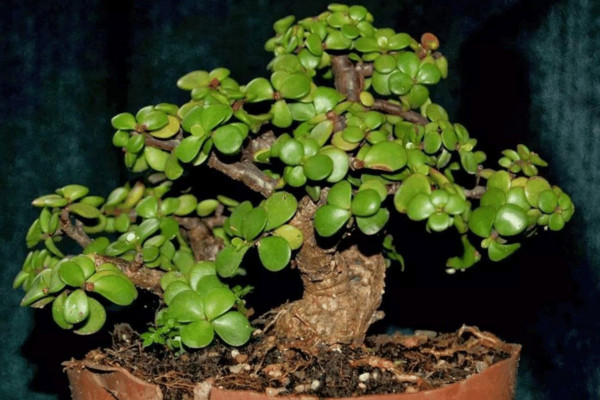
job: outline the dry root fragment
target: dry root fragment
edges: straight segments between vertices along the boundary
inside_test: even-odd
[[[382,370],[390,372],[394,375],[395,379],[401,382],[409,382],[416,383],[419,387],[428,388],[431,386],[421,377],[413,374],[407,374],[401,371],[395,363],[389,360],[374,356],[370,356],[360,359],[351,361],[350,364],[352,367],[367,366],[374,368],[378,368]]]
[[[497,347],[501,343],[502,343],[500,339],[494,335],[488,332],[481,332],[477,327],[473,327],[464,325],[458,330],[458,336],[462,336],[466,332],[470,333],[480,340],[482,345],[489,347]]]

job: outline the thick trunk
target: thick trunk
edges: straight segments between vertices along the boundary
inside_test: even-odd
[[[312,220],[317,206],[306,196],[299,204],[298,212],[291,223],[302,230],[305,239],[303,246],[296,257],[295,262],[302,276],[304,287],[304,293],[301,299],[283,306],[275,325],[275,332],[278,337],[290,340],[305,348],[341,343],[352,344],[361,344],[370,324],[382,318],[384,313],[378,311],[384,290],[385,262],[381,254],[365,255],[356,244],[343,250],[327,249],[320,247],[315,236]]]

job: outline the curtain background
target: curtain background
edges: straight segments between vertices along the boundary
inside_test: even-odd
[[[380,331],[408,328],[452,330],[466,322],[494,332],[506,340],[524,344],[517,399],[600,399],[599,259],[600,189],[600,93],[600,4],[592,0],[516,0],[476,1],[405,0],[396,2],[362,1],[376,17],[376,27],[388,26],[418,37],[427,30],[437,34],[450,64],[450,77],[432,91],[433,98],[448,109],[452,119],[467,126],[494,163],[500,151],[522,142],[537,150],[551,164],[546,176],[571,194],[578,210],[570,224],[561,233],[549,233],[528,241],[514,258],[498,264],[482,263],[467,273],[448,277],[442,264],[447,254],[437,257],[435,243],[408,248],[406,272],[391,268],[384,303],[388,319],[373,329]],[[328,2],[320,1],[233,0],[36,2],[5,0],[0,14],[1,106],[0,183],[1,273],[0,394],[1,399],[57,400],[70,398],[60,361],[79,356],[110,339],[106,331],[89,338],[63,332],[52,323],[48,310],[36,311],[17,307],[22,294],[9,287],[26,254],[24,234],[36,215],[29,201],[68,183],[87,184],[95,194],[104,195],[127,178],[118,150],[112,147],[110,118],[118,113],[165,101],[181,104],[188,96],[174,85],[178,77],[191,70],[227,66],[240,84],[266,74],[265,68],[271,56],[262,50],[275,20],[291,13],[301,17],[319,14]],[[127,312],[112,314],[110,323],[127,319]],[[429,235],[418,233],[418,242]]]

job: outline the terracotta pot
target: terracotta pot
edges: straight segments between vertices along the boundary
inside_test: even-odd
[[[364,396],[352,399],[367,400],[484,400],[513,400],[515,391],[516,375],[521,345],[506,344],[504,350],[510,353],[511,357],[495,364],[483,371],[464,380],[441,388],[409,394],[392,394]],[[73,400],[163,400],[163,394],[158,386],[139,379],[123,368],[102,366],[85,361],[72,360],[64,364],[70,383]],[[214,387],[208,382],[197,384],[194,390],[193,400],[317,400],[314,396],[306,395],[270,396],[265,393],[229,390],[225,390]]]

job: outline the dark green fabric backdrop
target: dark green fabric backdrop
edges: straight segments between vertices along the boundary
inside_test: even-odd
[[[527,0],[467,1],[406,0],[395,2],[363,1],[376,17],[377,26],[390,26],[418,37],[424,31],[436,32],[442,41],[442,50],[449,60],[451,77],[433,91],[434,98],[448,109],[454,119],[464,123],[491,156],[524,141],[550,161],[549,177],[572,194],[578,212],[566,230],[532,239],[512,261],[497,264],[485,263],[460,276],[445,276],[441,258],[420,247],[407,252],[407,272],[391,270],[384,306],[389,319],[375,330],[402,328],[455,329],[463,322],[494,331],[506,340],[523,343],[524,351],[519,376],[518,399],[600,399],[599,275],[600,173],[600,72],[600,4],[593,0]],[[33,198],[68,183],[83,183],[104,195],[125,178],[118,151],[111,146],[110,116],[164,101],[181,102],[188,96],[175,87],[176,78],[190,70],[228,66],[240,83],[264,74],[269,55],[262,50],[274,20],[290,13],[306,17],[323,11],[327,1],[294,2],[269,0],[121,1],[92,0],[75,2],[4,1],[0,17],[1,75],[1,172],[0,177],[1,276],[0,399],[67,400],[67,383],[59,364],[62,359],[81,356],[97,342],[108,343],[106,331],[93,338],[76,337],[53,326],[47,312],[18,308],[21,293],[9,289],[26,253],[24,234],[37,213],[28,205]],[[427,263],[415,259],[425,252]],[[126,318],[118,314],[112,321]]]

